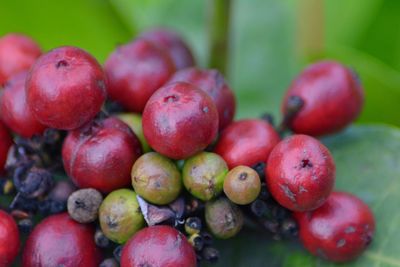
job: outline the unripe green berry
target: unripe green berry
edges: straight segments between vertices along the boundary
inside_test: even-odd
[[[139,207],[135,192],[128,189],[120,189],[110,193],[104,200],[100,207],[99,214],[99,220],[101,228],[105,236],[116,243],[123,244],[132,236],[145,225],[144,219]]]
[[[205,208],[205,219],[208,227],[212,234],[218,238],[223,239],[227,239],[232,237],[236,235],[241,229],[243,225],[244,221],[243,215],[241,211],[238,206],[228,200],[228,199],[224,197],[211,201],[207,202]]]
[[[250,203],[254,201],[258,196],[261,190],[261,183],[260,178],[256,171],[249,167],[245,166],[237,166],[228,172],[225,178],[224,183],[223,189],[227,197],[233,202],[240,205],[245,205]]]
[[[160,205],[169,204],[179,196],[182,186],[181,174],[173,161],[162,155],[155,152],[150,152],[141,156],[135,163],[132,169],[131,178],[132,176],[132,185],[136,193],[149,202]]]
[[[134,113],[121,113],[117,115],[118,118],[127,124],[136,135],[140,141],[142,145],[143,152],[146,153],[151,151],[151,148],[144,137],[142,125],[142,117],[140,114]]]
[[[225,175],[228,173],[228,167],[224,160],[217,154],[209,152],[201,152],[186,160],[183,169],[183,183],[187,190],[194,196],[204,201],[209,200],[217,196],[222,192]]]

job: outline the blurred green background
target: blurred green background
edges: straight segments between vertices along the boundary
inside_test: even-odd
[[[374,123],[375,126],[359,126],[324,141],[332,150],[339,169],[338,187],[357,193],[372,206],[378,218],[378,234],[371,251],[359,260],[345,266],[400,266],[399,244],[400,233],[396,230],[400,223],[397,206],[400,199],[400,133],[397,128],[400,124],[400,0],[232,0],[230,28],[230,52],[227,78],[238,98],[238,117],[255,117],[264,112],[270,112],[278,117],[282,95],[298,71],[308,63],[321,58],[337,59],[359,71],[366,93],[366,106],[357,123]],[[191,46],[200,65],[206,68],[208,60],[208,45],[209,13],[215,0],[40,0],[0,0],[0,36],[9,32],[21,32],[32,36],[46,50],[62,45],[76,45],[88,50],[103,62],[116,45],[129,41],[141,31],[157,26],[169,27],[181,33]],[[276,242],[272,244],[262,241],[254,235],[245,233],[238,241],[224,243],[222,255],[225,259],[217,266],[331,266],[326,262],[317,260],[305,253],[297,246]],[[376,123],[393,125],[377,127]]]

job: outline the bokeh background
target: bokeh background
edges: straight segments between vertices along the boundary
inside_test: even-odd
[[[294,77],[306,64],[321,58],[336,59],[356,69],[360,75],[366,91],[366,106],[357,123],[375,125],[354,127],[342,134],[325,140],[326,144],[331,148],[338,166],[338,188],[357,193],[372,206],[378,218],[378,234],[373,246],[361,259],[345,266],[400,266],[400,235],[397,230],[400,220],[397,204],[400,200],[400,132],[396,128],[400,123],[400,1],[393,0],[232,0],[230,26],[230,45],[227,78],[238,98],[238,118],[259,116],[263,112],[271,112],[278,120],[282,95]],[[206,67],[209,59],[209,16],[214,0],[27,0],[0,0],[0,36],[9,32],[26,33],[38,41],[45,50],[62,45],[75,45],[86,49],[103,62],[115,46],[133,39],[139,32],[156,26],[169,27],[181,33],[192,47],[200,66]],[[217,266],[331,266],[304,253],[297,245],[278,243],[261,242],[259,237],[245,232],[238,240],[222,246],[224,261]],[[389,124],[393,126],[376,126],[376,124]]]

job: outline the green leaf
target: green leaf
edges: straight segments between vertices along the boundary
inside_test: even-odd
[[[386,126],[354,126],[340,134],[329,137],[323,140],[333,154],[337,168],[337,189],[354,193],[368,203],[374,212],[377,224],[377,231],[371,247],[356,261],[346,264],[338,265],[327,262],[312,256],[302,249],[300,245],[293,242],[278,242],[270,241],[267,236],[248,231],[244,232],[237,238],[227,241],[221,241],[216,244],[221,251],[221,261],[216,265],[204,265],[208,266],[231,266],[236,267],[249,266],[253,267],[272,266],[305,266],[310,267],[319,266],[330,267],[339,266],[358,267],[373,266],[386,267],[400,266],[400,232],[397,228],[400,224],[400,214],[397,209],[400,202],[400,167],[399,163],[400,153],[400,129]]]

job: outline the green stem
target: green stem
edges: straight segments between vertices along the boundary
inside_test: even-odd
[[[231,5],[231,0],[209,0],[209,10],[208,14],[209,28],[209,67],[218,69],[221,73],[226,74],[228,66],[229,46],[229,28]]]

